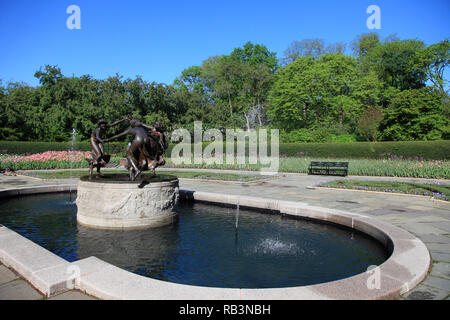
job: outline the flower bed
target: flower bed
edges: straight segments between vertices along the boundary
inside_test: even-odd
[[[1,170],[9,168],[11,170],[28,170],[51,169],[85,168],[89,166],[85,158],[89,156],[90,152],[74,151],[47,151],[47,152],[17,156],[5,155],[0,155],[0,166]]]
[[[349,175],[374,176],[410,177],[419,178],[427,178],[450,179],[450,162],[439,160],[422,160],[417,155],[417,159],[390,155],[380,159],[313,158],[309,156],[300,157],[288,157],[284,154],[280,154],[279,161],[279,172],[290,172],[307,173],[309,165],[311,161],[326,161],[349,162]],[[87,168],[88,164],[85,159],[89,154],[89,152],[77,151],[47,151],[47,152],[17,156],[7,155],[9,154],[0,155],[0,169],[25,170]],[[228,169],[257,171],[267,167],[259,162],[256,164],[250,164],[247,157],[245,164],[226,164],[225,157],[222,164],[195,164],[193,158],[190,158],[190,164],[175,165],[170,158],[165,157],[167,163],[165,167],[194,168]],[[119,163],[120,156],[113,156],[110,163]]]

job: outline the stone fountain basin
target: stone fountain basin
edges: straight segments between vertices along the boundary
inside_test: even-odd
[[[102,299],[210,300],[214,299],[239,300],[250,300],[349,299],[363,300],[368,299],[392,299],[412,289],[427,276],[431,260],[428,250],[422,241],[407,231],[392,225],[364,215],[309,205],[305,203],[244,196],[180,190],[180,197],[197,201],[234,205],[238,203],[243,207],[274,210],[282,214],[337,223],[369,234],[392,251],[391,256],[385,262],[374,269],[345,279],[314,285],[285,288],[255,289],[238,289],[202,287],[172,283],[153,279],[138,275],[119,268],[95,257],[91,257],[70,263],[11,230],[0,225],[0,262],[14,269],[45,295],[50,296],[75,288]],[[41,187],[9,189],[0,192],[0,198],[21,195],[68,191],[74,188],[70,185],[42,186]],[[379,287],[374,284],[373,279],[379,282]]]
[[[179,197],[179,186],[177,177],[163,174],[153,176],[149,174],[140,176],[136,181],[130,181],[128,174],[109,174],[97,179],[89,180],[88,176],[81,177],[77,189],[77,221],[82,225],[95,228],[112,229],[123,229],[157,227],[173,223],[177,216],[173,208],[177,205]]]

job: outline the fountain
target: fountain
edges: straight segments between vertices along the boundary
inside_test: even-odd
[[[162,127],[158,125],[154,127],[146,125],[136,119],[130,117],[109,124],[104,120],[98,121],[99,127],[94,130],[90,139],[92,148],[91,156],[87,160],[90,165],[89,175],[79,179],[76,203],[78,208],[77,215],[77,221],[83,225],[96,228],[116,228],[120,229],[135,228],[157,227],[169,224],[175,221],[177,215],[174,209],[178,202],[179,195],[178,178],[168,175],[156,175],[155,171],[156,167],[165,163],[162,157],[168,143],[158,143],[162,140],[166,141]],[[127,162],[125,166],[130,174],[114,174],[102,175],[100,171],[110,160],[110,156],[104,153],[103,143],[113,140],[127,134],[133,135],[134,139],[127,151]],[[108,128],[128,119],[130,121],[131,129],[105,140],[103,136]],[[92,168],[97,167],[96,179],[92,179]],[[141,174],[148,170],[152,170],[152,174]]]
[[[418,284],[428,273],[430,258],[426,246],[416,237],[396,227],[359,214],[312,206],[303,203],[264,198],[196,191],[179,191],[177,177],[155,174],[155,167],[165,164],[162,155],[167,146],[163,141],[165,137],[158,129],[142,124],[139,120],[129,117],[131,129],[108,139],[102,139],[107,128],[127,119],[110,124],[100,120],[91,137],[92,154],[88,161],[90,165],[89,175],[81,178],[78,185],[76,204],[65,201],[62,194],[45,194],[70,191],[62,186],[47,186],[0,190],[1,205],[0,210],[0,259],[2,263],[13,268],[47,296],[67,290],[67,270],[79,270],[80,277],[75,283],[77,288],[104,299],[248,299],[327,299],[334,298],[371,299],[396,297]],[[128,146],[126,164],[129,173],[103,174],[99,171],[109,162],[110,156],[104,153],[103,143],[128,134],[134,136],[133,142]],[[380,274],[381,290],[375,290],[367,284],[374,278],[373,270]],[[98,170],[94,178],[91,171],[95,166]],[[265,214],[248,210],[263,210]],[[217,204],[208,207],[204,204]]]

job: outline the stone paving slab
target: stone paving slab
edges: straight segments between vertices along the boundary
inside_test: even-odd
[[[437,277],[442,278],[449,280],[450,280],[450,263],[440,262],[438,262],[433,264],[431,274]]]
[[[438,277],[432,276],[434,275],[430,275],[421,283],[425,285],[426,285],[443,290],[449,292],[450,292],[450,280]]]
[[[14,280],[19,279],[19,275],[18,277],[15,273],[5,266],[1,264],[0,265],[0,286]]]
[[[81,292],[76,290],[72,290],[72,291],[65,292],[55,296],[49,298],[46,300],[98,300],[97,298],[87,295]]]
[[[443,230],[446,234],[450,234],[449,229],[450,231],[450,221],[445,221],[445,219],[443,219],[437,222],[431,222],[431,226],[432,225]]]
[[[433,261],[437,261],[450,263],[450,254],[434,252],[435,251],[431,251],[431,256]]]
[[[406,294],[405,294],[403,298],[410,300],[442,300],[446,298],[448,298],[449,294],[448,291],[426,285],[422,283],[423,284],[420,284],[410,292]]]
[[[428,249],[432,251],[437,253],[441,253],[450,254],[450,247],[448,244],[438,243],[428,243],[427,245]]]
[[[39,300],[44,297],[35,289],[31,286],[24,280],[20,279],[16,279],[0,286],[0,300]]]
[[[45,299],[46,297],[32,286],[25,280],[19,276],[9,268],[0,263],[0,300],[36,300]],[[98,300],[98,299],[83,293],[78,290],[71,290],[55,296],[48,299],[61,300]]]
[[[448,234],[448,232],[447,231],[436,227],[430,224],[426,223],[420,223],[414,222],[406,221],[402,223],[399,224],[403,226],[403,228],[409,231],[419,237],[424,234],[443,235]]]
[[[450,247],[450,236],[448,235],[440,235],[427,234],[423,235],[421,240],[426,243],[444,243],[449,245]]]

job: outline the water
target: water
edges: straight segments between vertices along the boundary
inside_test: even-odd
[[[145,276],[167,281],[201,286],[247,288],[286,287],[315,284],[344,278],[366,271],[369,265],[379,265],[389,257],[380,244],[361,233],[328,225],[284,218],[280,216],[239,209],[239,241],[237,241],[236,216],[234,209],[200,204],[180,204],[178,221],[172,225],[153,229],[120,231],[92,229],[78,225],[76,221],[76,205],[69,201],[69,194],[49,194],[2,200],[0,210],[0,223],[19,233],[69,261],[94,256],[132,272]]]
[[[236,211],[236,221],[235,226],[236,230],[238,229],[239,217],[240,208],[239,207],[239,197],[238,199]]]
[[[75,149],[76,143],[76,129],[74,128],[73,127],[72,132],[71,148],[70,153],[70,179],[74,178],[73,177],[72,175],[73,171],[73,167],[74,157],[73,153]],[[72,186],[70,185],[69,189],[70,201],[72,201]]]

